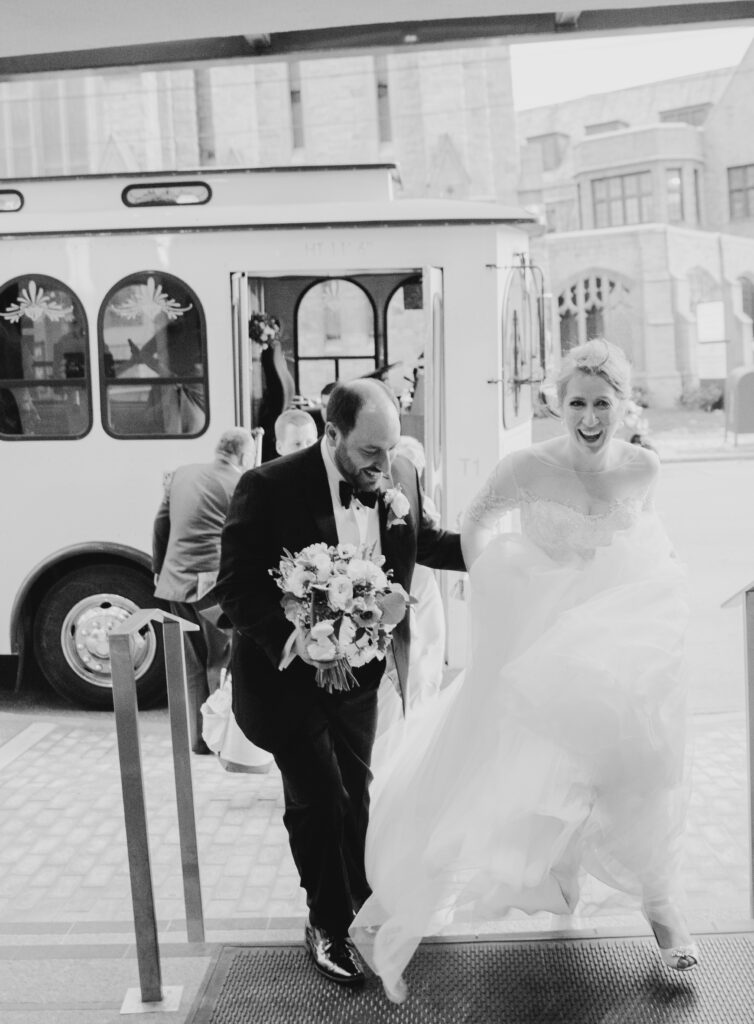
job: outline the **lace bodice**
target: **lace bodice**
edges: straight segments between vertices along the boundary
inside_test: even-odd
[[[645,455],[627,451],[625,461],[616,468],[603,473],[581,474],[543,458],[536,447],[514,454],[502,460],[468,510],[467,520],[481,528],[494,529],[503,515],[514,509],[519,509],[521,533],[555,560],[590,559],[598,548],[610,545],[616,532],[630,529],[648,507],[656,468]]]
[[[581,558],[593,557],[595,550],[610,544],[616,532],[629,529],[638,519],[642,511],[642,501],[635,499],[616,500],[608,510],[594,514],[587,514],[578,509],[554,500],[547,499],[522,491],[520,504],[522,533],[556,561],[566,561],[575,555]]]

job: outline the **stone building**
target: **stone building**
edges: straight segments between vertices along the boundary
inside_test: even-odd
[[[456,49],[412,50],[303,60],[239,62],[164,70],[125,69],[54,76],[20,78],[0,83],[0,178],[189,168],[393,162],[400,167],[400,191],[407,197],[495,198],[515,203],[518,165],[509,46],[493,44]]]
[[[751,109],[754,45],[738,67],[587,97],[561,104],[521,112],[517,118],[521,151],[520,202],[538,212],[544,233],[533,241],[533,252],[546,269],[562,349],[602,333],[624,346],[633,360],[637,379],[656,405],[671,405],[681,397],[693,398],[700,386],[721,386],[731,370],[754,360],[754,114]]]

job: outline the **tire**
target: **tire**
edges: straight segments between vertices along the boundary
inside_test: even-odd
[[[83,566],[72,571],[54,583],[41,600],[34,619],[34,652],[41,671],[53,689],[67,700],[79,706],[94,709],[113,709],[113,702],[108,640],[109,632],[136,610],[154,605],[153,589],[148,574],[133,566],[113,563]],[[138,703],[141,708],[152,706],[164,697],[165,685],[161,630],[148,626],[137,635],[134,662]]]

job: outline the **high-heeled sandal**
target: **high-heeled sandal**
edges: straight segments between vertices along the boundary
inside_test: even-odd
[[[663,962],[672,969],[680,971],[688,971],[697,965],[699,961],[699,952],[698,945],[694,942],[667,947],[663,947],[658,932],[658,928],[670,930],[668,925],[661,924],[651,916],[653,912],[644,905],[643,912],[653,932]],[[674,911],[682,922],[683,919],[678,911]],[[666,906],[670,909],[670,903]]]
[[[699,960],[699,951],[696,943],[692,943],[687,945],[666,949],[658,946],[661,957],[666,964],[673,969],[680,971],[690,970],[698,964]]]

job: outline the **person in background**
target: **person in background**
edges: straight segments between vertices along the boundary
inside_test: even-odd
[[[632,399],[627,399],[623,423],[624,431],[630,443],[638,445],[652,451],[657,451],[648,439],[649,429],[648,419],[642,406]]]
[[[219,567],[221,534],[232,496],[243,470],[253,462],[254,444],[249,430],[235,426],[225,431],[218,441],[213,462],[178,466],[167,480],[164,495],[156,516],[153,529],[153,570],[155,574],[155,596],[168,602],[172,613],[199,626],[199,632],[187,632],[186,662],[189,703],[189,730],[192,749],[197,754],[211,753],[202,737],[201,704],[220,685],[222,670],[227,668],[230,658],[230,633],[217,626],[220,610],[213,592]]]
[[[279,415],[275,422],[276,451],[281,457],[310,446],[316,442],[318,438],[316,423],[311,415],[302,409],[288,409]]]
[[[333,381],[324,386],[320,393],[320,407],[312,409],[311,414],[315,421],[318,434],[321,438],[324,432],[324,429],[327,417],[327,407],[330,395],[337,382]]]

